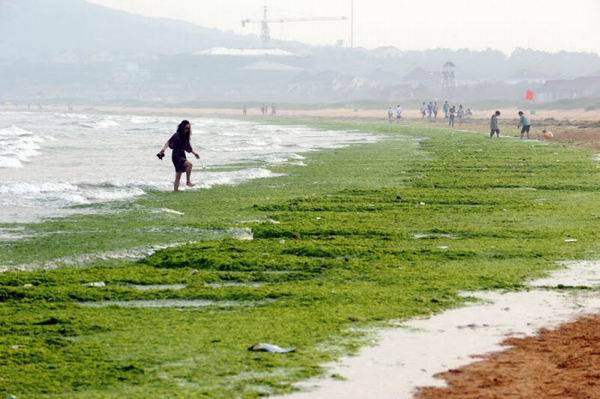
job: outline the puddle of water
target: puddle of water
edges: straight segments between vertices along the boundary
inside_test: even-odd
[[[138,260],[150,255],[160,250],[178,246],[186,244],[187,243],[176,243],[167,245],[157,245],[144,247],[132,248],[127,250],[106,252],[93,254],[86,254],[61,258],[55,259],[47,262],[0,266],[0,273],[4,272],[17,271],[52,270],[64,267],[83,266],[95,261],[118,260]]]
[[[455,240],[460,238],[459,236],[450,234],[426,233],[417,233],[413,235],[413,239],[417,240],[421,239],[438,238],[444,238],[451,239]]]
[[[72,256],[56,259],[46,262],[11,265],[0,265],[0,273],[14,271],[52,270],[64,267],[83,266],[95,261],[116,260],[137,260],[151,255],[160,250],[198,242],[196,241],[189,241],[169,244],[148,246],[133,248],[125,250]],[[229,236],[241,240],[253,240],[253,233],[251,229],[247,228],[234,228],[223,230],[205,230],[205,239],[213,239],[217,237]]]
[[[268,218],[270,219],[262,220],[257,219],[249,220],[245,220],[238,222],[241,224],[280,224],[280,222],[276,220],[272,219]]]
[[[14,228],[0,228],[0,241],[16,241],[35,237],[35,235],[27,233],[23,227],[18,227]]]
[[[588,261],[583,261],[579,262],[565,262],[561,264],[567,268],[555,272],[549,277],[532,281],[529,285],[536,287],[556,287],[560,285],[570,287],[589,287],[600,286],[600,262]]]
[[[250,307],[265,304],[267,301],[223,301],[199,300],[165,299],[167,300],[143,300],[121,301],[86,302],[79,303],[81,306],[91,308],[105,308],[110,307],[133,308],[177,308],[181,309],[186,308],[224,307]]]
[[[298,385],[305,391],[285,397],[289,399],[356,399],[369,398],[386,399],[411,398],[416,388],[426,386],[444,386],[445,381],[432,377],[436,374],[472,363],[476,356],[506,349],[500,343],[509,336],[528,336],[536,334],[539,329],[554,327],[587,314],[600,313],[600,293],[592,291],[564,291],[534,289],[530,291],[505,293],[485,292],[470,294],[486,302],[447,311],[426,319],[416,319],[401,323],[394,328],[383,330],[376,335],[376,345],[362,349],[357,356],[345,358],[329,367],[328,374],[341,375],[345,380],[329,378],[309,381]],[[572,262],[567,269],[553,274],[550,278],[532,282],[532,286],[567,285],[599,285],[597,278],[600,271],[600,262]]]
[[[207,283],[203,284],[207,287],[212,288],[219,288],[236,287],[257,288],[258,288],[264,285],[263,283],[249,282],[222,282],[218,283]]]
[[[126,286],[140,291],[164,290],[181,290],[187,288],[187,285],[183,284],[171,284],[145,285],[133,284],[129,284]]]
[[[106,283],[102,281],[100,282],[96,282],[84,283],[83,285],[84,287],[93,288],[102,288],[106,287]]]
[[[185,215],[185,213],[171,209],[167,208],[160,208],[156,210],[161,213],[167,213],[181,216],[184,215]]]

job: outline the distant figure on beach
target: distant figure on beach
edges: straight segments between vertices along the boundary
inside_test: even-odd
[[[449,113],[450,107],[448,103],[448,101],[445,101],[443,105],[443,110],[445,115],[445,119],[448,119],[449,117]]]
[[[456,109],[454,105],[450,107],[449,112],[449,127],[454,127],[456,113]]]
[[[530,132],[531,124],[528,118],[523,112],[524,111],[519,111],[518,113],[519,117],[519,121],[518,128],[521,128],[521,133],[520,138],[523,139],[525,134],[526,134],[528,140],[530,138],[529,134]]]
[[[271,113],[272,115],[276,115],[277,112],[276,107],[273,103],[271,106]]]
[[[396,112],[396,119],[397,123],[400,123],[402,116],[402,111],[403,111],[400,105],[397,105],[395,112]]]
[[[438,120],[437,119],[437,117],[439,109],[437,101],[433,103],[433,111],[434,119]]]
[[[266,107],[263,103],[263,105],[261,105],[261,114],[264,116],[266,112]]]
[[[490,137],[493,138],[495,133],[498,138],[499,138],[500,134],[500,130],[498,126],[498,118],[501,114],[501,112],[497,110],[492,116],[490,120]]]
[[[247,107],[248,106],[244,105],[242,111],[244,116],[248,115],[247,114]]]
[[[463,119],[464,117],[464,109],[462,103],[461,106],[460,104],[457,112],[456,115],[460,123]]]
[[[177,131],[165,144],[157,155],[162,160],[165,154],[166,149],[168,148],[172,149],[172,161],[174,165],[176,174],[175,173],[174,189],[175,193],[179,190],[181,176],[185,171],[186,175],[186,185],[189,187],[195,187],[191,180],[191,174],[193,166],[186,158],[186,152],[192,153],[199,160],[199,154],[193,150],[190,140],[191,138],[191,125],[189,121],[183,120],[178,126]]]
[[[387,109],[388,122],[391,124],[393,121],[394,114],[394,110],[393,110],[392,106],[389,106],[388,111]]]
[[[423,120],[426,116],[427,110],[427,106],[425,102],[423,102],[421,108],[421,112]]]
[[[433,110],[433,103],[430,101],[427,105],[427,113],[428,119],[430,119],[432,118]]]

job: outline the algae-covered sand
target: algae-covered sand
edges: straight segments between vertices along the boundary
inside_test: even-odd
[[[599,258],[600,166],[589,151],[531,141],[491,140],[483,135],[438,129],[357,122],[291,121],[324,128],[359,130],[386,136],[379,143],[309,154],[304,165],[272,166],[272,170],[286,176],[179,194],[153,193],[131,203],[106,204],[99,214],[78,216],[25,226],[0,226],[29,236],[21,240],[0,242],[0,266],[11,271],[0,274],[0,393],[25,398],[101,398],[120,397],[251,398],[292,391],[292,383],[323,373],[322,364],[356,349],[364,341],[366,328],[458,306],[466,300],[460,291],[524,288],[524,281],[554,268],[557,260]],[[283,355],[248,352],[247,348],[258,341],[297,348],[297,352]],[[127,306],[157,300],[172,307]],[[128,259],[170,246],[140,260]],[[106,286],[86,287],[92,282],[104,282]]]

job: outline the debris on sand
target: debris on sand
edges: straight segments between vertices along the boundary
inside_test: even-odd
[[[248,348],[249,351],[258,352],[278,353],[281,354],[287,353],[296,352],[296,348],[283,348],[276,345],[265,343],[257,343]]]
[[[93,282],[84,284],[83,283],[84,287],[95,288],[102,288],[106,287],[106,283],[104,282]]]

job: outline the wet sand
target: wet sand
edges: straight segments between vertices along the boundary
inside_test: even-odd
[[[573,323],[566,324],[552,331],[544,330],[537,336],[525,338],[513,338],[506,340],[503,344],[512,347],[505,351],[491,355],[484,360],[459,369],[454,369],[438,375],[448,383],[448,388],[428,388],[420,390],[415,397],[419,399],[484,399],[529,398],[591,399],[600,397],[600,316],[583,318]]]
[[[327,366],[329,377],[309,381],[298,385],[302,392],[284,397],[290,399],[364,399],[368,398],[387,399],[411,398],[417,390],[425,387],[441,388],[445,388],[445,382],[437,376],[447,377],[447,371],[467,367],[481,357],[493,353],[504,353],[507,338],[520,339],[527,337],[534,341],[540,330],[557,327],[581,318],[600,315],[600,293],[595,290],[566,290],[559,287],[573,285],[589,287],[597,285],[599,262],[567,262],[567,268],[553,273],[550,277],[531,282],[531,290],[519,292],[481,292],[464,294],[478,299],[482,302],[444,312],[430,318],[409,320],[375,333],[373,346],[363,348],[356,356],[348,357]],[[534,395],[476,396],[472,398],[543,397]],[[595,351],[600,353],[597,340],[589,342]],[[585,358],[589,352],[583,351],[581,362],[591,360]],[[484,392],[487,385],[483,384],[479,393]]]
[[[243,116],[241,108],[194,107],[185,107],[163,106],[159,107],[145,106],[111,106],[105,105],[75,106],[71,108],[61,105],[48,105],[43,107],[43,111],[68,112],[93,112],[119,114],[151,115],[193,117],[219,117],[242,118]],[[387,109],[381,109],[324,108],[309,107],[305,108],[294,108],[278,107],[277,116],[290,117],[347,119],[356,119],[387,120]],[[536,121],[547,119],[596,122],[600,121],[600,110],[588,110],[581,109],[558,109],[538,110],[531,118]],[[474,110],[472,119],[488,120],[495,109]],[[422,120],[420,111],[416,109],[405,109],[402,116],[408,120]],[[517,118],[518,107],[499,108],[502,112],[502,118],[508,119]],[[5,105],[0,105],[0,111],[28,111],[27,106]],[[248,110],[248,117],[257,117],[262,116],[257,106]],[[438,123],[443,124],[443,114],[438,114]],[[30,112],[36,112],[38,107],[31,107]]]

